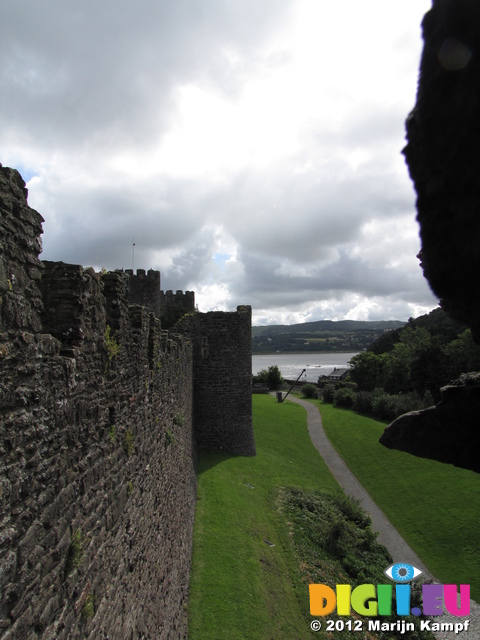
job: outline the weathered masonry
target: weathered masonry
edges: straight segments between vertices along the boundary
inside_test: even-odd
[[[251,421],[251,310],[250,306],[239,306],[236,313],[214,312],[185,315],[177,326],[181,333],[190,337],[193,347],[193,375],[195,430],[197,441],[200,446],[215,449],[224,449],[237,455],[255,455],[255,446]]]
[[[159,272],[115,272],[100,274],[77,265],[39,261],[43,218],[28,206],[25,184],[18,172],[0,166],[0,638],[51,639],[186,638],[187,630],[185,607],[188,588],[196,488],[194,463],[196,446],[220,447],[235,454],[255,454],[250,407],[250,307],[240,307],[236,313],[197,314],[192,292],[161,294]],[[163,327],[161,303],[168,296],[177,312],[180,301],[189,315],[168,332]]]

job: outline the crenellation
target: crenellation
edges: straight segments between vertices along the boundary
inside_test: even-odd
[[[173,326],[186,314],[190,314],[195,312],[195,296],[194,292],[177,290],[175,295],[172,290],[168,290],[165,292],[160,290],[160,300],[161,316],[163,324],[168,328]]]
[[[41,325],[39,316],[42,305],[41,296],[37,284],[43,266],[38,257],[41,251],[40,235],[42,231],[43,218],[39,213],[29,207],[27,203],[28,192],[20,175],[16,170],[4,167],[0,163],[0,205],[2,212],[0,219],[0,330],[9,327],[26,330],[39,331]]]
[[[250,400],[250,307],[239,307],[235,313],[194,314],[194,292],[161,292],[159,271],[118,271],[98,274],[90,268],[58,262],[39,262],[41,216],[27,206],[25,186],[18,173],[0,166],[0,460],[0,562],[4,568],[0,578],[0,638],[108,638],[115,639],[151,637],[181,639],[186,637],[185,605],[187,600],[196,491],[195,467],[196,440],[243,455],[254,453]],[[159,304],[163,299],[178,305],[188,323],[167,331]],[[197,334],[208,334],[209,356],[199,367]],[[90,594],[95,599],[91,617],[85,618],[81,610]],[[79,537],[79,564],[71,565],[75,535]],[[204,409],[215,393],[215,412]],[[208,420],[212,419],[212,436],[207,440]],[[206,385],[199,385],[199,376],[206,376]]]
[[[101,276],[103,287],[103,291],[106,301],[106,323],[115,331],[123,330],[123,324],[128,312],[128,303],[129,281],[121,272],[107,272]]]
[[[100,280],[92,269],[85,270],[82,266],[55,262],[45,261],[43,274],[40,283],[40,289],[42,294],[43,308],[41,315],[42,325],[42,331],[55,337],[66,347],[82,346],[84,342],[94,342],[97,336],[102,334],[105,323],[105,305]]]
[[[151,269],[147,272],[143,269],[137,269],[136,275],[131,268],[126,270],[118,270],[119,273],[124,273],[128,278],[128,300],[130,304],[137,304],[147,308],[159,318],[161,313],[160,290],[160,272]]]

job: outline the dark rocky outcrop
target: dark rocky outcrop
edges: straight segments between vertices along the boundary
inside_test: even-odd
[[[404,152],[417,195],[417,207],[422,249],[419,255],[425,276],[447,314],[470,325],[475,341],[480,342],[480,33],[480,5],[477,0],[434,0],[432,8],[425,16],[422,24],[424,43],[416,105],[407,121],[407,145]],[[386,431],[381,440],[382,444],[467,467],[480,471],[478,463],[478,416],[480,385],[477,379],[468,377],[445,388],[440,405],[425,411],[400,417]]]
[[[480,373],[465,374],[441,389],[441,401],[435,406],[422,411],[411,412],[397,418],[384,432],[379,441],[386,447],[405,451],[418,456],[429,458],[480,472],[480,431],[478,427],[480,411]]]
[[[480,304],[479,287],[480,265],[480,116],[480,4],[474,0],[435,0],[432,8],[425,16],[423,22],[424,51],[422,56],[416,106],[407,120],[407,145],[404,151],[417,194],[417,207],[422,247],[420,256],[425,276],[447,312],[454,317],[469,324],[476,338],[480,339]]]

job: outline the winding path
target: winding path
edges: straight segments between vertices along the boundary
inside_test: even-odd
[[[437,583],[441,582],[430,573],[424,564],[382,512],[359,482],[333,447],[324,432],[318,408],[314,404],[289,395],[289,400],[303,406],[307,412],[308,430],[312,442],[326,463],[332,474],[343,489],[345,493],[359,501],[362,507],[371,517],[373,530],[378,533],[377,540],[389,550],[395,562],[404,562],[420,568],[426,577]],[[469,615],[470,625],[469,630],[458,633],[452,632],[435,632],[435,636],[440,640],[480,640],[480,607],[475,601],[471,600],[470,617]],[[445,613],[435,621],[446,623],[451,622],[463,622],[465,618],[456,618]]]

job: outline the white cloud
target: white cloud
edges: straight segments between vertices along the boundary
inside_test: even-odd
[[[45,217],[44,258],[109,268],[132,267],[161,269],[164,289],[195,289],[202,310],[252,304],[258,322],[287,322],[327,318],[405,318],[435,305],[415,256],[419,248],[413,190],[402,155],[405,118],[414,103],[421,46],[420,22],[431,0],[340,0],[328,4],[312,0],[213,0],[203,3],[140,0],[134,4],[109,1],[66,4],[60,0],[17,1],[3,6],[0,27],[0,136],[2,143],[1,163],[19,168],[29,180],[30,204]]]

